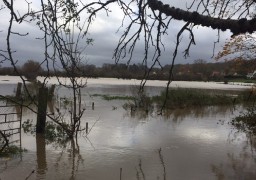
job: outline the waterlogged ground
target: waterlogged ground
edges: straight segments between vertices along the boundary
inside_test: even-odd
[[[207,82],[185,81],[173,81],[170,85],[170,87],[181,88],[197,88],[204,89],[225,90],[240,90],[249,89],[252,87],[253,83],[231,83],[225,84],[222,82]],[[97,79],[92,78],[84,79],[86,78],[81,78],[82,82],[87,82],[87,83],[88,88],[110,86],[108,85],[114,86],[112,85],[121,86],[119,85],[125,86],[130,85],[128,86],[134,87],[140,85],[141,81],[139,80],[132,79],[128,80],[111,78],[95,78]],[[0,82],[1,84],[0,89],[1,95],[8,95],[13,93],[15,87],[18,82],[22,82],[19,76],[0,76]],[[146,86],[151,87],[155,87],[153,88],[159,87],[163,88],[167,86],[167,81],[149,80],[148,80],[146,84]],[[45,79],[44,77],[38,77],[37,79],[42,82],[44,81],[48,83],[49,84],[58,84],[58,80],[57,79],[52,77],[50,78]],[[59,78],[59,80],[63,83],[69,84],[69,80],[65,78]],[[14,89],[10,88],[10,86],[13,87],[14,85]]]
[[[192,109],[180,109],[166,113],[165,116],[160,116],[153,111],[148,114],[142,111],[127,111],[121,107],[126,102],[121,100],[107,101],[103,100],[99,97],[90,96],[93,94],[109,94],[113,95],[128,94],[134,94],[131,90],[133,86],[124,85],[96,84],[83,90],[84,103],[87,107],[83,119],[83,127],[87,121],[91,130],[89,134],[80,134],[77,145],[75,142],[68,142],[66,145],[54,143],[49,144],[43,137],[22,133],[22,147],[28,151],[11,158],[4,158],[0,159],[0,180],[25,179],[73,179],[104,180],[132,180],[145,179],[149,180],[166,179],[184,180],[227,179],[256,179],[255,143],[246,137],[244,133],[239,133],[228,124],[231,118],[238,114],[243,109],[240,107],[227,107],[221,106]],[[24,109],[23,116],[23,120],[32,119],[35,121],[35,115]],[[152,87],[148,89],[148,94],[157,94],[162,87]],[[65,96],[68,97],[69,92],[59,88],[58,93],[59,97]],[[12,91],[15,86],[10,84],[8,92]],[[94,101],[95,107],[93,111],[91,105]],[[1,93],[3,93],[1,85]]]

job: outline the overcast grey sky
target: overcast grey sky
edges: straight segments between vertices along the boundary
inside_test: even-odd
[[[121,10],[116,5],[111,7],[112,12],[107,17],[105,13],[99,14],[96,20],[91,27],[90,36],[94,39],[93,46],[88,47],[85,52],[86,54],[86,60],[88,64],[93,64],[100,66],[105,63],[114,63],[112,56],[120,36],[124,29],[121,29],[117,34],[117,30],[121,24],[122,18]],[[27,60],[31,59],[41,61],[44,59],[44,46],[43,41],[35,38],[42,37],[42,32],[40,32],[35,24],[31,23],[23,23],[20,25],[15,25],[15,31],[22,33],[29,33],[29,35],[24,37],[20,37],[16,35],[12,35],[12,42],[13,50],[15,50],[14,56],[20,66]],[[183,52],[188,41],[185,36],[184,38],[175,64],[182,63],[193,63],[194,60],[199,59],[203,59],[209,62],[216,62],[211,57],[213,53],[213,47],[214,43],[217,39],[217,30],[213,30],[209,28],[199,27],[194,29],[196,45],[191,47],[190,56],[185,60],[182,53]],[[173,51],[175,46],[176,35],[179,29],[185,22],[173,22],[169,28],[169,36],[164,39],[166,49],[161,59],[162,65],[169,64],[171,63]],[[1,18],[0,25],[0,41],[1,39],[0,49],[6,49],[6,34],[9,21],[9,12],[6,10],[1,10],[0,13]],[[130,63],[140,63],[144,52],[142,47],[143,43],[141,41],[137,46],[134,57]],[[220,34],[220,41],[217,45],[215,53],[216,53],[220,50],[226,39],[231,35],[228,31]],[[21,14],[26,11],[26,6],[22,0],[14,1],[16,6]],[[176,0],[171,3],[181,8],[185,5],[184,1]],[[38,8],[39,0],[33,0],[31,7],[35,9]],[[119,63],[126,63],[126,59],[125,59]],[[7,62],[3,65],[9,65]]]

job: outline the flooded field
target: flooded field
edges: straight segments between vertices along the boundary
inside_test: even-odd
[[[21,146],[27,150],[21,154],[11,158],[0,158],[0,180],[46,179],[52,180],[57,179],[120,180],[142,180],[173,179],[177,180],[234,179],[256,179],[256,168],[255,143],[243,133],[238,132],[228,122],[243,109],[240,105],[235,107],[215,106],[200,108],[190,108],[173,110],[160,117],[155,111],[147,113],[140,111],[133,112],[122,107],[128,100],[117,100],[107,101],[98,96],[91,96],[95,94],[122,95],[132,95],[136,84],[130,83],[119,84],[119,80],[97,82],[91,83],[88,79],[88,87],[82,90],[83,103],[86,108],[82,121],[83,128],[88,121],[90,132],[87,136],[83,131],[78,138],[78,143],[70,141],[66,143],[52,143],[39,136],[22,132],[21,139]],[[153,81],[147,89],[147,94],[152,95],[159,94],[166,82],[156,82],[155,87]],[[10,94],[14,92],[16,83],[7,83],[0,87],[1,94]],[[36,121],[36,115],[23,108],[23,121],[28,119]],[[63,89],[57,89],[58,97],[69,97],[69,92]],[[238,85],[225,85],[233,90],[239,90],[251,87]],[[214,83],[204,85],[214,90]],[[94,109],[90,106],[94,102]],[[201,82],[198,88],[203,86]],[[215,88],[220,89],[219,84]]]

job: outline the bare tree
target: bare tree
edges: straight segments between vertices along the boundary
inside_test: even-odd
[[[56,76],[60,85],[71,90],[71,97],[72,97],[69,101],[69,120],[67,120],[67,115],[60,111],[59,110],[57,115],[50,115],[51,119],[58,124],[63,127],[70,138],[77,137],[78,132],[82,130],[80,126],[82,117],[85,109],[82,105],[81,88],[84,88],[86,85],[86,80],[81,79],[80,77],[83,76],[83,72],[81,68],[86,62],[86,58],[83,53],[87,46],[92,44],[93,40],[84,35],[84,23],[80,24],[80,17],[76,15],[77,11],[77,4],[70,2],[66,3],[62,1],[49,1],[45,5],[41,0],[41,6],[43,7],[41,17],[37,17],[37,23],[40,28],[44,33],[45,51],[45,61],[48,67],[52,67],[55,71],[64,70],[65,74],[69,81],[70,82],[63,82]],[[83,46],[80,41],[84,40]]]

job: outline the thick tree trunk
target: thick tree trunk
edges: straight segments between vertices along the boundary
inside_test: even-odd
[[[233,19],[224,19],[216,18],[199,14],[198,12],[189,12],[178,8],[172,7],[166,4],[163,4],[161,1],[157,0],[148,0],[149,7],[153,10],[158,10],[163,13],[177,20],[182,20],[186,22],[190,22],[196,25],[207,26],[205,27],[210,27],[213,29],[219,29],[223,31],[230,29],[229,30],[234,34],[232,35],[236,35],[244,33],[252,33],[256,31],[256,18],[254,18],[250,20],[248,20],[244,18],[235,20]]]
[[[38,99],[38,109],[37,120],[36,129],[36,133],[42,133],[42,135],[45,131],[46,116],[47,106],[48,90],[49,89],[45,87],[41,87],[39,90]]]

